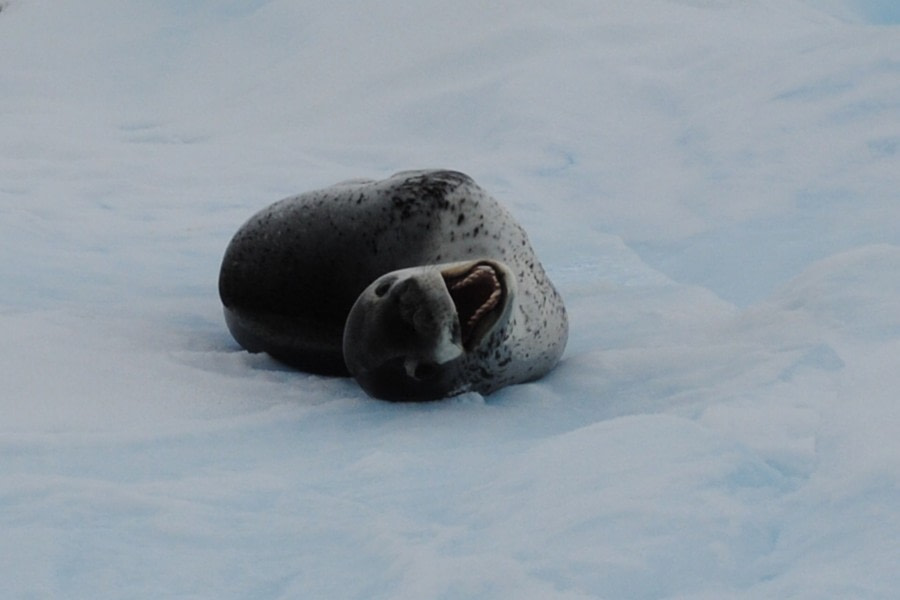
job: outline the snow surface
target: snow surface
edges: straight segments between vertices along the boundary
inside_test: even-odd
[[[900,71],[900,22],[894,3],[829,0],[566,0],[554,3],[237,0],[3,0],[0,21],[0,593],[3,598],[896,598],[900,582]],[[239,349],[224,328],[215,286],[220,257],[232,234],[254,211],[285,196],[357,176],[377,178],[419,167],[450,167],[470,174],[518,216],[571,309],[571,341],[560,368],[539,382],[427,405],[397,406],[368,399],[353,381],[299,374]]]

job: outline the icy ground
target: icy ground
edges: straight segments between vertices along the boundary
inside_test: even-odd
[[[259,0],[2,0],[0,23],[0,598],[631,598],[896,598],[900,587],[900,13],[895,3],[830,0],[563,0],[559,2]],[[215,287],[220,257],[233,232],[254,211],[285,196],[353,177],[378,177],[417,167],[449,167],[469,173],[517,214],[570,308],[572,335],[563,363],[543,381],[429,405],[397,406],[368,399],[352,381],[304,375],[240,350],[225,331]]]

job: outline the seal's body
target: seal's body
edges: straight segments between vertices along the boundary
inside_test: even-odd
[[[237,232],[225,252],[218,286],[228,327],[237,341],[251,352],[264,351],[283,362],[307,371],[335,374],[352,374],[371,395],[390,400],[420,400],[440,398],[470,390],[484,393],[544,375],[558,362],[567,340],[567,319],[563,302],[536,259],[526,235],[509,213],[466,176],[454,171],[408,171],[381,181],[354,180],[282,200],[257,213]]]

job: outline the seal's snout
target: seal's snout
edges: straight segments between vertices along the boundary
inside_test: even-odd
[[[442,292],[433,281],[419,277],[411,277],[395,281],[387,292],[382,295],[379,301],[385,305],[382,310],[387,314],[394,314],[418,346],[425,347],[432,345],[435,340],[443,340],[447,347],[441,348],[435,357],[436,362],[445,362],[461,354],[460,331],[452,317],[451,304],[442,298]]]
[[[457,358],[463,352],[460,328],[453,314],[453,305],[440,284],[440,277],[436,272],[405,277],[394,277],[385,282],[378,282],[374,290],[373,311],[381,314],[385,322],[393,322],[392,333],[400,333],[394,338],[398,345],[405,353],[414,350],[414,354],[424,357],[426,362],[441,364]],[[408,372],[416,370],[407,368]]]

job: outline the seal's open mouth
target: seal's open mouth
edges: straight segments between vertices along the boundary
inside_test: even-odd
[[[493,326],[503,313],[505,301],[505,291],[502,281],[502,277],[490,263],[480,262],[461,273],[457,272],[443,272],[444,281],[457,312],[463,345],[467,349],[474,347]]]

